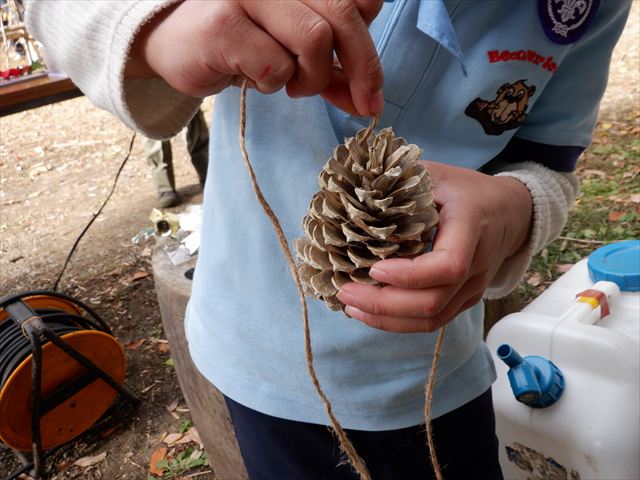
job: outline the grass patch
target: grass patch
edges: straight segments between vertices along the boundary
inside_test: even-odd
[[[593,145],[579,160],[576,172],[581,181],[581,190],[560,238],[549,245],[533,258],[528,277],[519,288],[519,296],[526,305],[575,263],[603,245],[613,242],[640,238],[640,127],[638,117],[618,123],[600,123],[595,133]]]

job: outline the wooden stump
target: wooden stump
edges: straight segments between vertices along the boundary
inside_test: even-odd
[[[502,298],[493,300],[485,300],[484,335],[485,339],[491,328],[500,320],[509,314],[521,311],[523,306],[522,301],[517,292],[517,289],[508,295]]]
[[[192,361],[189,353],[183,324],[185,310],[191,291],[191,281],[184,276],[184,272],[196,265],[195,261],[175,267],[161,248],[157,247],[153,255],[153,271],[156,291],[159,303],[162,320],[178,379],[193,421],[201,438],[217,480],[247,480],[248,476],[243,462],[222,394],[207,380],[201,375]]]

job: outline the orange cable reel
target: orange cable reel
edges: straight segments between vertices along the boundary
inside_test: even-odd
[[[90,371],[53,343],[47,341],[42,344],[41,365],[41,404],[46,406],[40,417],[42,448],[46,450],[59,446],[73,439],[91,427],[106,412],[118,393],[103,380],[94,375],[89,377]],[[32,414],[32,361],[31,344],[17,324],[13,322],[3,305],[0,309],[0,405],[0,441],[15,450],[30,451],[33,445],[31,422]],[[39,315],[50,330],[71,347],[120,384],[124,383],[126,360],[123,347],[110,333],[85,327],[92,322],[79,321],[85,312],[72,300],[57,295],[37,294],[24,297],[20,299]],[[65,318],[63,325],[45,322],[48,317],[58,319]],[[78,391],[69,391],[74,385]]]

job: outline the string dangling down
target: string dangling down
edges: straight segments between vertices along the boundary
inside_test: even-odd
[[[321,387],[314,367],[307,307],[304,290],[296,264],[279,221],[269,204],[264,197],[259,186],[248,156],[245,139],[247,80],[241,86],[239,142],[243,159],[251,179],[252,186],[257,198],[273,227],[278,239],[279,245],[288,264],[296,286],[302,310],[306,359],[308,372],[315,388],[322,401],[334,431],[339,441],[341,449],[347,456],[351,464],[362,480],[372,480],[364,462],[358,454],[341,425],[333,413],[331,403]],[[427,444],[434,473],[437,480],[443,480],[442,474],[436,454],[431,423],[431,407],[433,391],[435,384],[437,367],[441,352],[445,334],[445,326],[440,329],[436,343],[431,367],[428,379],[425,386],[425,416]],[[361,138],[367,138],[372,132],[381,116],[375,115]]]
[[[435,384],[437,367],[439,360],[445,335],[445,326],[442,326],[439,331],[434,351],[431,368],[427,382],[425,386],[425,421],[427,444],[434,473],[436,480],[443,480],[441,469],[437,458],[431,423],[431,408],[433,391]]]
[[[338,438],[341,449],[347,456],[351,464],[357,472],[362,480],[372,480],[364,462],[358,454],[341,425],[333,413],[331,403],[321,387],[314,367],[307,307],[303,289],[299,276],[297,267],[290,250],[282,228],[277,217],[263,195],[259,186],[248,156],[245,140],[247,79],[245,79],[241,87],[240,110],[240,119],[239,142],[243,159],[251,179],[252,186],[257,198],[274,229],[278,239],[281,250],[290,268],[291,273],[295,282],[301,305],[304,329],[305,352],[308,372],[316,390],[322,401],[334,431]]]

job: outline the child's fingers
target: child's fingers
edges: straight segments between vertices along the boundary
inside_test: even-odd
[[[264,93],[272,93],[282,88],[295,72],[295,66],[290,53],[271,36],[241,12],[227,20],[224,31],[216,33],[216,41],[205,47],[203,54],[204,62],[212,71],[230,75],[243,75],[254,81],[258,89]]]
[[[332,29],[333,35],[333,45],[344,72],[349,81],[349,86],[353,103],[360,115],[367,116],[381,112],[383,107],[382,93],[383,79],[383,73],[380,60],[368,30],[367,25],[360,12],[359,8],[364,8],[365,3],[348,0],[323,2],[304,0],[305,3],[328,22]]]
[[[378,288],[362,285],[355,285],[353,289],[355,294],[345,308],[345,313],[351,317],[377,329],[398,333],[432,332],[449,322],[459,314],[477,303],[481,300],[486,280],[483,275],[478,275],[468,280],[457,292],[452,288],[442,288],[422,290],[404,290],[393,287]],[[340,299],[346,298],[341,292],[350,292],[346,287],[350,287],[355,284],[347,284],[341,291]],[[422,315],[414,315],[421,310],[425,310]]]
[[[326,89],[320,95],[327,101],[340,109],[353,115],[359,115],[358,111],[357,111],[352,99],[349,84],[349,80],[340,67],[334,66],[332,70],[332,75],[330,83]]]
[[[295,56],[295,73],[287,83],[287,93],[293,97],[314,95],[319,93],[327,87],[331,78],[331,69],[333,61],[333,34],[331,26],[325,19],[303,3],[293,2],[257,2],[249,0],[241,4],[251,19]]]
[[[407,289],[390,286],[382,287],[350,283],[343,286],[338,294],[338,299],[345,304],[359,309],[374,316],[417,318],[422,317],[429,318],[437,316],[447,305],[458,289],[457,286],[440,287],[436,288],[419,290],[415,289]]]
[[[474,224],[462,214],[458,218],[444,217],[440,223],[432,251],[421,255],[412,260],[396,258],[379,261],[373,265],[370,271],[371,277],[382,283],[410,289],[421,289],[449,285],[459,285],[467,279],[471,269],[478,242],[477,232]]]

